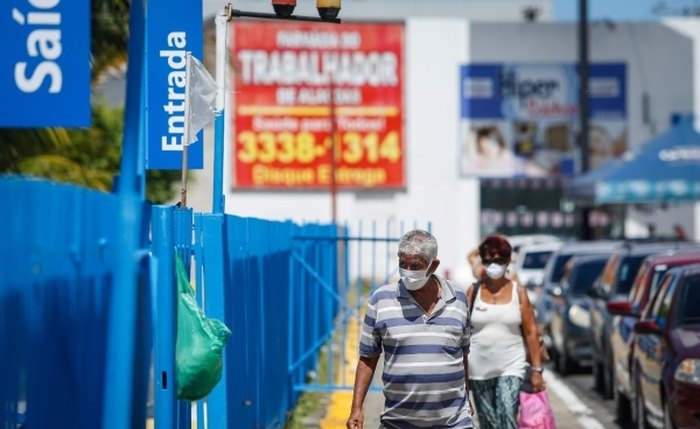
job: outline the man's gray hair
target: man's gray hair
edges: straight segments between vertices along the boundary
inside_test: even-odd
[[[437,240],[431,233],[424,230],[417,229],[407,232],[400,238],[398,254],[399,257],[407,255],[422,255],[428,263],[437,257],[438,247]]]

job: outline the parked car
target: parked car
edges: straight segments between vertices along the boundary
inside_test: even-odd
[[[535,310],[538,327],[543,331],[543,338],[551,354],[552,352],[552,340],[549,331],[549,324],[552,310],[554,306],[553,296],[550,292],[558,293],[560,286],[559,284],[563,273],[562,270],[570,258],[576,255],[590,255],[613,252],[611,251],[621,245],[622,241],[573,241],[566,242],[556,251],[552,253],[544,269],[542,286],[536,289],[537,297],[535,301]]]
[[[549,330],[552,340],[552,357],[557,370],[560,374],[566,375],[576,368],[590,362],[591,354],[590,335],[588,331],[590,327],[589,301],[586,294],[602,271],[610,254],[604,253],[599,255],[585,256],[573,256],[566,264],[559,288],[548,292],[554,297],[554,305],[549,326]]]
[[[545,243],[557,242],[561,242],[563,240],[555,235],[545,234],[528,234],[524,235],[514,235],[508,236],[508,240],[512,247],[512,254],[516,256],[522,246]]]
[[[700,427],[700,263],[672,268],[663,278],[659,289],[640,319],[634,326],[635,335],[633,356],[634,410],[637,427],[686,428]]]
[[[518,281],[527,288],[531,303],[535,304],[537,299],[536,288],[542,284],[546,264],[553,252],[559,249],[564,244],[561,240],[542,243],[522,245],[519,250],[514,260],[513,269],[517,275]]]
[[[612,322],[612,317],[607,308],[607,302],[611,300],[624,299],[629,293],[636,275],[644,259],[650,255],[677,250],[683,247],[687,247],[693,243],[664,241],[666,242],[627,242],[617,248],[610,257],[599,280],[589,292],[591,300],[591,341],[593,348],[593,371],[595,388],[605,398],[613,398],[613,358],[610,337]]]
[[[608,310],[613,316],[611,328],[610,341],[613,358],[613,387],[614,409],[617,422],[624,423],[631,421],[632,386],[630,372],[633,353],[634,339],[634,325],[639,319],[641,312],[658,289],[662,277],[668,270],[677,266],[700,263],[700,249],[691,249],[670,254],[651,255],[644,260],[631,288],[629,295],[625,299],[610,300],[607,304]]]

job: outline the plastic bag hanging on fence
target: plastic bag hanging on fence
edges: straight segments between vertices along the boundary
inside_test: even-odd
[[[231,334],[230,330],[219,320],[207,318],[196,302],[194,290],[191,286],[180,253],[175,252],[176,273],[178,288],[178,310],[176,352],[176,367],[177,399],[195,401],[208,395],[221,379],[223,362],[223,348]]]

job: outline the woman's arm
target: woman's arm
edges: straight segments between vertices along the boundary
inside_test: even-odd
[[[517,286],[521,313],[521,324],[524,340],[527,350],[532,371],[532,382],[535,391],[545,390],[544,382],[542,378],[543,364],[542,357],[540,351],[540,341],[535,319],[534,312],[525,288],[521,286]]]

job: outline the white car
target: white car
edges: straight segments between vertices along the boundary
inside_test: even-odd
[[[518,280],[520,284],[526,286],[530,300],[533,304],[537,301],[538,294],[536,288],[542,284],[544,275],[544,270],[549,257],[565,243],[562,241],[552,241],[535,244],[527,244],[521,245],[515,257],[512,268],[517,275]]]
[[[528,234],[526,235],[516,235],[508,236],[508,240],[512,247],[513,253],[513,260],[517,254],[522,246],[544,243],[560,242],[563,240],[557,236],[548,234]]]

